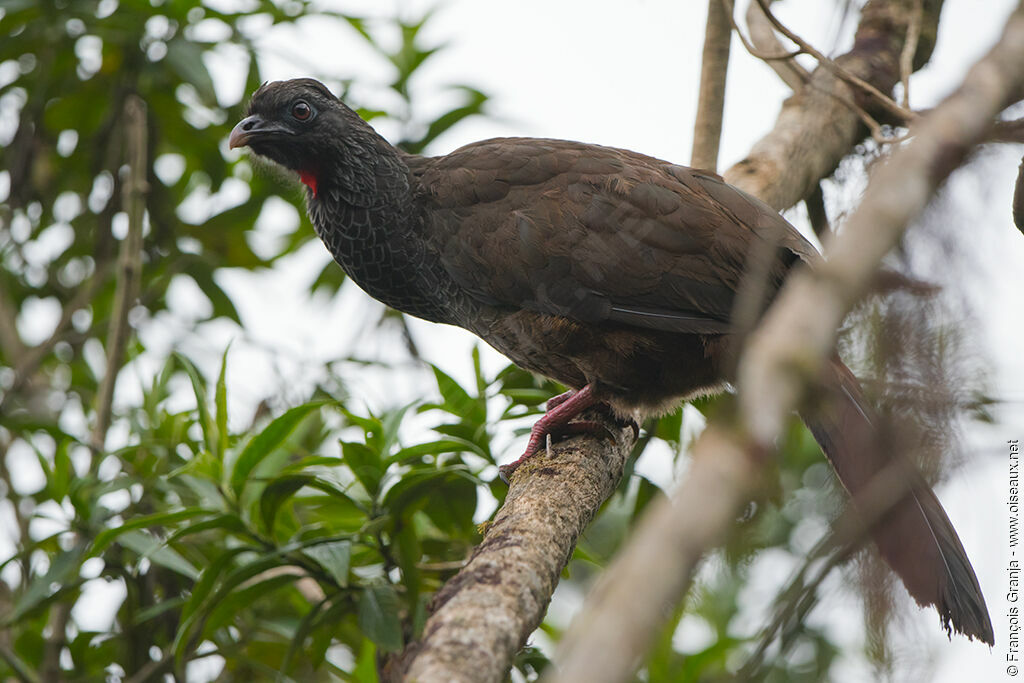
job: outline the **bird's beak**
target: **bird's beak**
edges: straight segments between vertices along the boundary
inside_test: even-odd
[[[231,131],[229,139],[229,149],[248,145],[253,138],[274,134],[288,134],[289,130],[273,122],[269,122],[258,115],[251,115],[240,121]]]

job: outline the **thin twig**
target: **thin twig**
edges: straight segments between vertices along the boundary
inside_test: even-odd
[[[18,334],[16,325],[17,311],[8,296],[6,291],[0,290],[0,351],[7,360],[7,364],[12,367],[16,367],[21,364],[22,359],[26,352],[26,347]]]
[[[830,225],[825,205],[823,192],[821,184],[819,182],[812,191],[805,199],[805,205],[807,209],[809,221],[817,237],[822,240],[831,233]]]
[[[780,654],[784,654],[797,630],[814,604],[817,590],[831,572],[864,544],[871,528],[881,520],[891,509],[905,499],[910,492],[915,476],[907,471],[908,463],[904,460],[896,460],[874,476],[858,497],[858,505],[848,504],[839,518],[833,523],[831,531],[813,548],[785,588],[777,596],[775,602],[775,616],[762,632],[758,646],[735,677],[739,681],[763,680],[765,673],[761,669],[765,662],[765,654],[779,633],[783,640]],[[813,571],[810,581],[804,579]]]
[[[1017,119],[1013,120],[1000,120],[995,123],[987,138],[986,142],[1001,143],[1024,143],[1024,119]]]
[[[909,93],[909,80],[913,70],[913,61],[917,48],[920,36],[923,12],[923,0],[914,0],[914,5],[907,31],[906,37],[900,57],[900,75],[902,86],[902,108],[910,110]]]
[[[131,329],[128,319],[129,313],[139,295],[141,272],[142,233],[147,191],[147,133],[145,104],[138,96],[129,96],[125,101],[126,154],[128,163],[128,180],[124,190],[124,207],[128,217],[128,232],[122,243],[118,261],[118,281],[108,336],[106,370],[96,398],[96,415],[91,436],[92,446],[98,450],[103,448],[111,418],[114,388],[124,357]]]
[[[751,55],[768,63],[792,88],[796,89],[810,82],[811,76],[792,58],[800,54],[810,54],[828,68],[827,61],[833,66],[832,72],[842,79],[842,73],[863,83],[869,87],[873,87],[833,62],[817,51],[810,52],[802,47],[792,52],[773,54],[767,53],[752,44],[744,35],[734,18],[732,0],[721,0],[727,9],[732,24],[743,45]],[[884,135],[881,124],[870,114],[850,97],[844,94],[834,92],[829,94],[851,109],[861,120],[868,129],[873,140],[881,146],[894,141]],[[773,61],[788,60],[787,64],[795,75],[786,77],[785,71],[773,65]],[[754,3],[748,9],[748,18],[754,13],[754,9],[762,7]],[[762,19],[776,19],[762,9],[760,15]],[[766,27],[771,31],[771,25]],[[806,44],[805,40],[800,42]]]
[[[714,171],[717,167],[723,120],[725,90],[730,48],[730,23],[721,0],[708,0],[708,12],[703,51],[698,103],[691,157],[691,166]]]
[[[0,643],[0,660],[5,661],[18,681],[25,683],[39,683],[40,680],[37,674],[28,669],[13,650],[5,643]]]
[[[70,301],[62,308],[61,315],[51,335],[45,340],[36,346],[24,348],[13,367],[14,371],[13,381],[0,398],[0,410],[4,407],[6,401],[30,381],[46,357],[60,341],[68,341],[66,333],[72,322],[74,314],[88,306],[92,301],[106,279],[109,269],[105,263],[100,263],[90,278],[88,284],[78,289]],[[2,294],[0,294],[0,310],[5,306]],[[0,320],[5,319],[6,315],[0,314]]]
[[[755,58],[768,62],[786,60],[791,60],[798,55],[806,53],[803,49],[799,49],[774,53],[765,52],[752,43],[744,34],[737,22],[734,15],[734,5],[732,0],[721,0],[724,5],[732,26],[748,53]]]
[[[73,604],[69,601],[62,601],[55,604],[52,609],[53,616],[48,625],[51,630],[49,637],[45,640],[42,659],[43,664],[39,679],[45,683],[58,683],[63,679],[60,658],[61,652],[66,644],[67,630]]]
[[[746,15],[746,19],[751,41],[762,52],[766,52],[770,49],[781,52],[784,48],[767,18],[756,3],[749,3]],[[810,81],[810,74],[794,59],[786,60],[772,60],[766,62],[776,73],[793,91],[797,91]],[[797,49],[798,54],[802,54],[803,50]]]
[[[880,106],[903,123],[913,122],[917,117],[916,113],[902,107],[893,100],[870,83],[850,72],[826,56],[785,26],[771,11],[767,0],[756,0],[773,26],[787,38],[799,46],[805,53],[809,54],[817,60],[819,64],[850,85],[860,89],[871,96]]]

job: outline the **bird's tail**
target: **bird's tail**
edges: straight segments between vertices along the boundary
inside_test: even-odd
[[[934,605],[948,634],[951,629],[992,645],[994,641],[992,625],[978,581],[960,540],[938,499],[917,470],[909,466],[888,471],[903,472],[910,480],[901,498],[872,527],[871,534],[882,556],[901,579],[912,597],[922,606]],[[820,409],[803,413],[803,419],[831,462],[841,482],[865,513],[865,495],[872,479],[902,456],[888,454],[880,446],[875,421],[854,375],[837,357],[831,363],[826,383],[829,396]]]

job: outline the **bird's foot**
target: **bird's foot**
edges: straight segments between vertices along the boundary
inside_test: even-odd
[[[575,390],[570,390],[555,396],[548,400],[545,405],[546,410],[549,411],[557,407],[573,397],[578,392]]]
[[[570,422],[585,410],[599,403],[593,392],[592,386],[588,384],[578,391],[565,393],[550,400],[547,405],[549,411],[534,424],[526,450],[522,456],[513,462],[499,467],[499,476],[507,484],[516,469],[529,458],[537,454],[546,443],[547,437],[557,435],[602,432],[607,433],[607,429],[599,423],[591,421]]]

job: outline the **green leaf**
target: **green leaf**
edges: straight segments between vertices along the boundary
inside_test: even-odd
[[[459,472],[452,472],[441,483],[435,494],[427,497],[423,510],[439,529],[454,537],[467,537],[475,533],[475,526],[473,522],[473,515],[477,506],[477,485],[475,481]]]
[[[118,538],[118,543],[154,563],[176,572],[194,580],[198,578],[200,572],[175,550],[167,546],[160,540],[140,530],[132,530],[124,533]]]
[[[290,641],[288,649],[281,666],[281,674],[278,678],[279,681],[283,679],[283,675],[287,674],[290,670],[295,657],[299,651],[305,649],[305,640],[317,625],[317,619],[327,604],[331,601],[332,597],[327,597],[315,604],[304,616],[296,628]]]
[[[338,585],[343,588],[347,587],[351,555],[351,542],[347,540],[340,540],[327,543],[320,543],[304,548],[303,553],[317,562],[324,570],[328,572]]]
[[[250,607],[256,602],[268,594],[282,587],[292,584],[302,576],[294,572],[286,572],[250,583],[226,593],[223,597],[210,612],[203,627],[203,634],[209,635],[224,625],[239,612]]]
[[[227,357],[230,347],[230,342],[223,352],[221,366],[216,386],[215,398],[216,410],[216,423],[218,435],[219,453],[226,453],[228,446],[228,422],[226,388],[226,379]]]
[[[241,325],[241,320],[238,312],[231,298],[216,281],[213,275],[213,269],[208,267],[199,267],[188,270],[185,274],[196,283],[203,295],[210,301],[212,308],[211,318],[224,317]],[[234,265],[241,267],[254,267],[255,264],[241,263],[236,260]],[[257,261],[250,258],[251,261]]]
[[[359,655],[356,668],[353,673],[354,679],[359,683],[379,683],[377,666],[376,647],[371,640],[364,639]]]
[[[177,75],[184,81],[192,85],[205,105],[212,107],[218,106],[215,87],[212,78],[203,61],[203,50],[201,46],[180,37],[174,37],[167,44],[166,62]]]
[[[384,652],[394,652],[402,649],[403,641],[399,614],[400,600],[394,587],[389,584],[376,584],[365,589],[360,595],[358,623],[364,635],[374,642]]]
[[[333,456],[305,456],[291,463],[281,470],[281,474],[297,474],[313,467],[337,467],[345,464],[341,458]]]
[[[242,537],[249,538],[251,533],[241,518],[234,514],[226,513],[212,518],[191,524],[178,529],[167,538],[166,543],[170,545],[187,536],[211,530],[218,530]]]
[[[132,530],[172,524],[199,516],[214,514],[210,511],[198,508],[189,508],[172,512],[162,512],[133,518],[118,527],[105,529],[97,535],[93,542],[88,555],[91,557],[100,555],[104,550],[122,534]]]
[[[655,484],[646,478],[641,476],[639,478],[639,489],[638,487],[633,513],[633,521],[638,520],[640,516],[650,502],[656,497],[660,495],[664,495],[662,490]]]
[[[471,116],[482,114],[484,105],[488,98],[485,94],[476,89],[465,87],[459,87],[469,95],[469,102],[463,106],[448,111],[430,123],[426,132],[419,140],[404,143],[402,147],[411,153],[417,154],[422,153],[427,146],[441,135],[465,119]]]
[[[350,411],[341,405],[339,409],[349,422],[363,429],[365,438],[367,445],[379,452],[383,450],[383,443],[384,427],[380,419],[373,415],[366,417],[357,414]]]
[[[290,409],[269,424],[247,444],[235,464],[231,476],[230,486],[236,496],[240,496],[253,469],[281,444],[285,439],[308,414],[328,403],[328,401],[313,401]]]
[[[342,442],[342,458],[371,497],[375,499],[379,492],[380,484],[384,471],[384,466],[378,453],[366,445],[358,442]]]
[[[206,394],[206,385],[198,371],[189,359],[175,352],[175,356],[191,381],[199,415],[199,423],[203,431],[206,447],[219,459],[223,454],[218,452],[217,448],[219,443],[216,432],[216,425],[210,414]]]
[[[684,406],[681,406],[673,412],[657,419],[654,435],[659,438],[673,445],[677,455],[681,453],[683,441],[682,437],[683,429],[683,416]]]
[[[229,549],[217,556],[211,564],[204,569],[193,586],[189,597],[182,609],[179,619],[179,624],[174,643],[175,659],[180,662],[189,641],[193,628],[201,613],[200,609],[206,602],[221,576],[227,569],[236,556],[244,552],[251,552],[251,548],[241,547]]]
[[[422,557],[422,547],[413,524],[407,523],[402,525],[392,541],[391,550],[394,555],[401,570],[403,584],[406,588],[406,603],[415,604],[418,600],[421,573],[418,564]]]
[[[486,421],[486,408],[482,401],[474,398],[451,377],[435,366],[432,366],[438,387],[443,399],[442,407],[445,411],[475,424],[480,424]]]
[[[476,481],[463,464],[440,468],[425,468],[407,474],[388,490],[384,498],[383,507],[397,516],[407,516],[408,512],[407,507],[415,507],[432,501],[438,511],[449,509],[451,505],[463,512],[471,505],[475,510],[475,491]],[[452,500],[446,500],[442,491],[455,496]],[[472,487],[472,503],[469,502],[467,490]],[[444,522],[451,522],[451,516],[443,513]],[[472,509],[468,513],[471,518]]]
[[[79,583],[78,576],[84,553],[84,546],[76,546],[69,550],[60,552],[53,556],[45,574],[33,577],[28,587],[16,600],[10,614],[0,622],[7,624],[16,622],[28,613],[64,590]]]
[[[552,393],[547,390],[539,388],[509,388],[500,390],[500,394],[508,397],[515,403],[531,406],[538,405],[552,398]]]
[[[399,464],[428,455],[436,455],[455,452],[471,452],[486,458],[486,455],[479,446],[470,441],[456,438],[448,438],[415,445],[402,449],[388,458],[388,464]]]
[[[286,475],[275,479],[266,486],[260,498],[260,511],[264,530],[269,535],[273,534],[275,519],[280,506],[289,498],[302,488],[317,478],[310,475]]]

